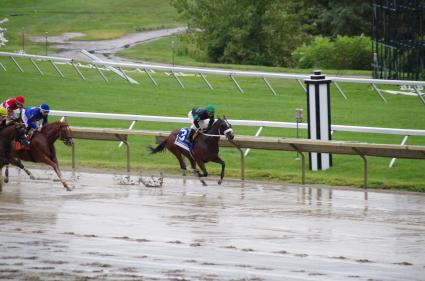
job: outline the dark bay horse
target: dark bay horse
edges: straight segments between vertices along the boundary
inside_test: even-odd
[[[35,132],[31,140],[30,146],[30,150],[22,150],[16,151],[14,142],[12,142],[11,151],[11,155],[25,161],[40,163],[45,163],[53,168],[64,187],[69,191],[72,189],[66,182],[61,173],[56,155],[54,144],[57,139],[63,140],[64,144],[69,146],[73,144],[72,134],[67,122],[56,121],[48,124],[43,127],[41,132]]]
[[[225,135],[229,141],[234,138],[233,131],[229,122],[225,118],[221,119],[219,117],[207,132],[199,134],[193,142],[193,148],[190,152],[176,145],[175,142],[180,130],[176,130],[170,133],[168,137],[155,148],[149,146],[148,149],[151,154],[163,151],[166,148],[175,155],[178,160],[184,176],[186,173],[186,165],[183,156],[189,159],[192,170],[200,179],[203,184],[206,185],[205,181],[202,180],[201,177],[207,177],[208,173],[205,167],[205,163],[212,161],[213,162],[221,164],[221,175],[218,184],[221,184],[224,176],[225,163],[219,156],[219,141],[220,135]],[[196,168],[196,163],[203,173],[202,175]]]
[[[31,176],[31,174],[23,165],[20,160],[12,156],[11,149],[15,139],[21,141],[25,140],[25,125],[15,122],[14,122],[9,125],[1,129],[0,130],[0,187],[3,183],[2,174],[2,168],[6,165],[11,164],[17,166],[25,171],[29,175]],[[7,176],[4,181],[7,182]]]

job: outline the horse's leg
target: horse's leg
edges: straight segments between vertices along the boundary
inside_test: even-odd
[[[26,174],[30,177],[30,179],[34,180],[37,178],[26,168],[25,167],[20,159],[16,158],[12,158],[10,161],[11,164],[18,167],[23,170],[24,170]],[[8,177],[8,166],[6,166],[6,173]]]
[[[53,160],[56,160],[56,161],[52,161],[47,155],[43,155],[42,159],[41,157],[41,162],[45,163],[53,168],[57,175],[63,185],[67,190],[67,191],[71,191],[72,189],[66,182],[60,170],[56,158]]]
[[[217,158],[213,160],[210,161],[221,164],[221,170],[220,181],[219,179],[218,184],[221,184],[223,180],[224,177],[225,163],[218,155]]]
[[[196,164],[195,160],[191,157],[188,157],[188,159],[189,159],[192,171],[195,175],[197,175]]]
[[[7,164],[5,170],[4,183],[8,183],[9,181],[9,169],[8,171],[9,166]]]
[[[203,163],[202,159],[197,159],[195,156],[195,159],[194,159],[198,165],[201,170],[202,170],[203,174],[202,175],[199,171],[195,170],[195,172],[200,180],[204,186],[207,186],[206,182],[202,179],[202,177],[206,177],[208,176],[208,172],[206,170],[204,162]]]
[[[182,155],[177,149],[174,149],[170,150],[175,156],[179,162],[182,172],[182,175],[185,176],[186,176],[186,170],[187,172],[186,165],[186,164]]]
[[[208,173],[206,169],[205,164],[202,160],[196,160],[196,162],[203,173],[204,174],[199,175],[202,177],[207,177],[208,175]]]

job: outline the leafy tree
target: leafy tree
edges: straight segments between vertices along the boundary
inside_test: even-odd
[[[260,1],[252,0],[171,0],[181,15],[188,20],[188,26],[200,48],[205,50],[210,61],[224,63],[256,64],[274,66],[288,66],[291,62],[291,52],[304,40],[305,36],[295,18],[287,13],[285,1],[264,0]]]
[[[288,0],[287,5],[288,13],[298,16],[299,23],[307,28],[310,34],[335,37],[338,35],[347,35],[351,36],[365,34],[369,36],[371,32],[372,12],[371,0]]]

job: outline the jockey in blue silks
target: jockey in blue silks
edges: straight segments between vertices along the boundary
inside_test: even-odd
[[[27,129],[27,133],[30,137],[33,133],[35,130],[40,131],[44,125],[48,123],[48,116],[50,109],[48,105],[46,104],[42,104],[38,107],[28,107],[23,110],[22,115],[22,119]]]

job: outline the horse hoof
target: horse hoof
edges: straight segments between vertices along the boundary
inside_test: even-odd
[[[36,177],[34,176],[30,176],[31,181],[32,180],[36,180]]]
[[[9,182],[9,179],[8,178],[4,178],[4,182],[5,184]]]
[[[222,180],[219,180],[218,183],[220,186],[222,182]]]

